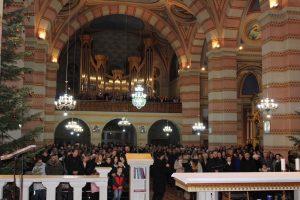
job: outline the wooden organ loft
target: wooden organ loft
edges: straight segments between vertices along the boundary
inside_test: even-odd
[[[159,90],[155,83],[157,76],[153,72],[153,52],[152,47],[154,43],[153,39],[148,38],[144,40],[144,46],[143,59],[139,56],[131,56],[127,58],[127,65],[123,69],[110,69],[110,66],[108,66],[108,60],[109,58],[105,55],[93,55],[92,50],[92,37],[88,35],[81,36],[80,81],[80,94],[87,94],[91,97],[95,97],[99,95],[107,93],[111,95],[116,99],[120,98],[125,95],[128,97],[131,93],[134,87],[137,82],[144,84],[147,89],[147,96],[154,96],[157,90]]]

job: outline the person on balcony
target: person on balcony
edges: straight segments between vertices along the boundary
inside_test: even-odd
[[[45,170],[47,175],[64,175],[64,170],[63,166],[59,160],[57,154],[52,153],[50,158],[46,165]]]
[[[46,188],[44,187],[42,183],[33,183],[33,200],[46,200]],[[32,174],[35,175],[46,175],[46,170],[45,172],[46,164],[42,161],[42,157],[37,157],[36,160],[36,162],[32,170]]]
[[[67,162],[66,163],[67,167],[66,167],[68,170],[68,174],[71,175],[84,175],[84,169],[83,164],[81,158],[79,154],[79,151],[76,149],[75,149],[72,154],[69,158]]]

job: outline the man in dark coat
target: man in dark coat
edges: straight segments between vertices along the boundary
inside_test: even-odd
[[[256,165],[255,161],[251,158],[249,153],[246,152],[243,159],[241,161],[241,172],[254,172],[258,171],[256,169]]]
[[[227,156],[226,161],[226,163],[224,167],[224,172],[234,172],[235,171],[233,161],[232,163],[232,159],[231,156]]]
[[[208,160],[207,167],[208,172],[222,172],[224,167],[224,163],[222,159],[218,158],[218,152],[216,151],[213,152],[213,156],[212,158]]]
[[[74,150],[72,154],[69,158],[67,163],[65,164],[69,166],[65,167],[68,169],[68,174],[71,175],[84,175],[84,169],[82,161],[79,155],[79,154],[78,150]]]
[[[153,166],[153,190],[154,192],[152,200],[162,200],[164,195],[167,182],[167,173],[169,166],[165,161],[164,158],[164,154],[160,153],[158,153]]]

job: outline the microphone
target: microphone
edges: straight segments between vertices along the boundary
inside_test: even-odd
[[[11,159],[17,156],[28,152],[35,149],[36,147],[36,145],[30,145],[26,147],[21,149],[16,150],[16,151],[9,154],[8,154],[1,156],[0,155],[0,160],[2,161]]]

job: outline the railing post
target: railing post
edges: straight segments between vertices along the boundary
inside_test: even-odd
[[[23,191],[21,192],[22,194],[22,200],[29,200],[29,187],[31,186],[32,182],[30,181],[24,181],[23,184]]]
[[[46,187],[47,191],[46,189],[46,200],[52,200],[56,198],[56,187],[57,187],[59,183],[55,182],[48,182],[44,181],[46,182],[42,182],[43,186]]]
[[[96,182],[96,183],[99,188],[99,200],[107,200],[107,196],[108,180],[108,174],[111,170],[111,168],[109,167],[97,167],[96,170],[99,174],[101,181],[102,182]]]
[[[294,200],[299,200],[300,198],[300,190],[294,190]]]
[[[0,199],[3,199],[3,188],[6,183],[5,181],[1,182],[3,181],[0,181]]]
[[[81,178],[77,178],[76,182],[74,181],[69,183],[73,189],[74,193],[73,191],[73,199],[76,200],[82,200],[82,189],[86,184],[86,182],[81,182],[83,181],[79,179]]]

